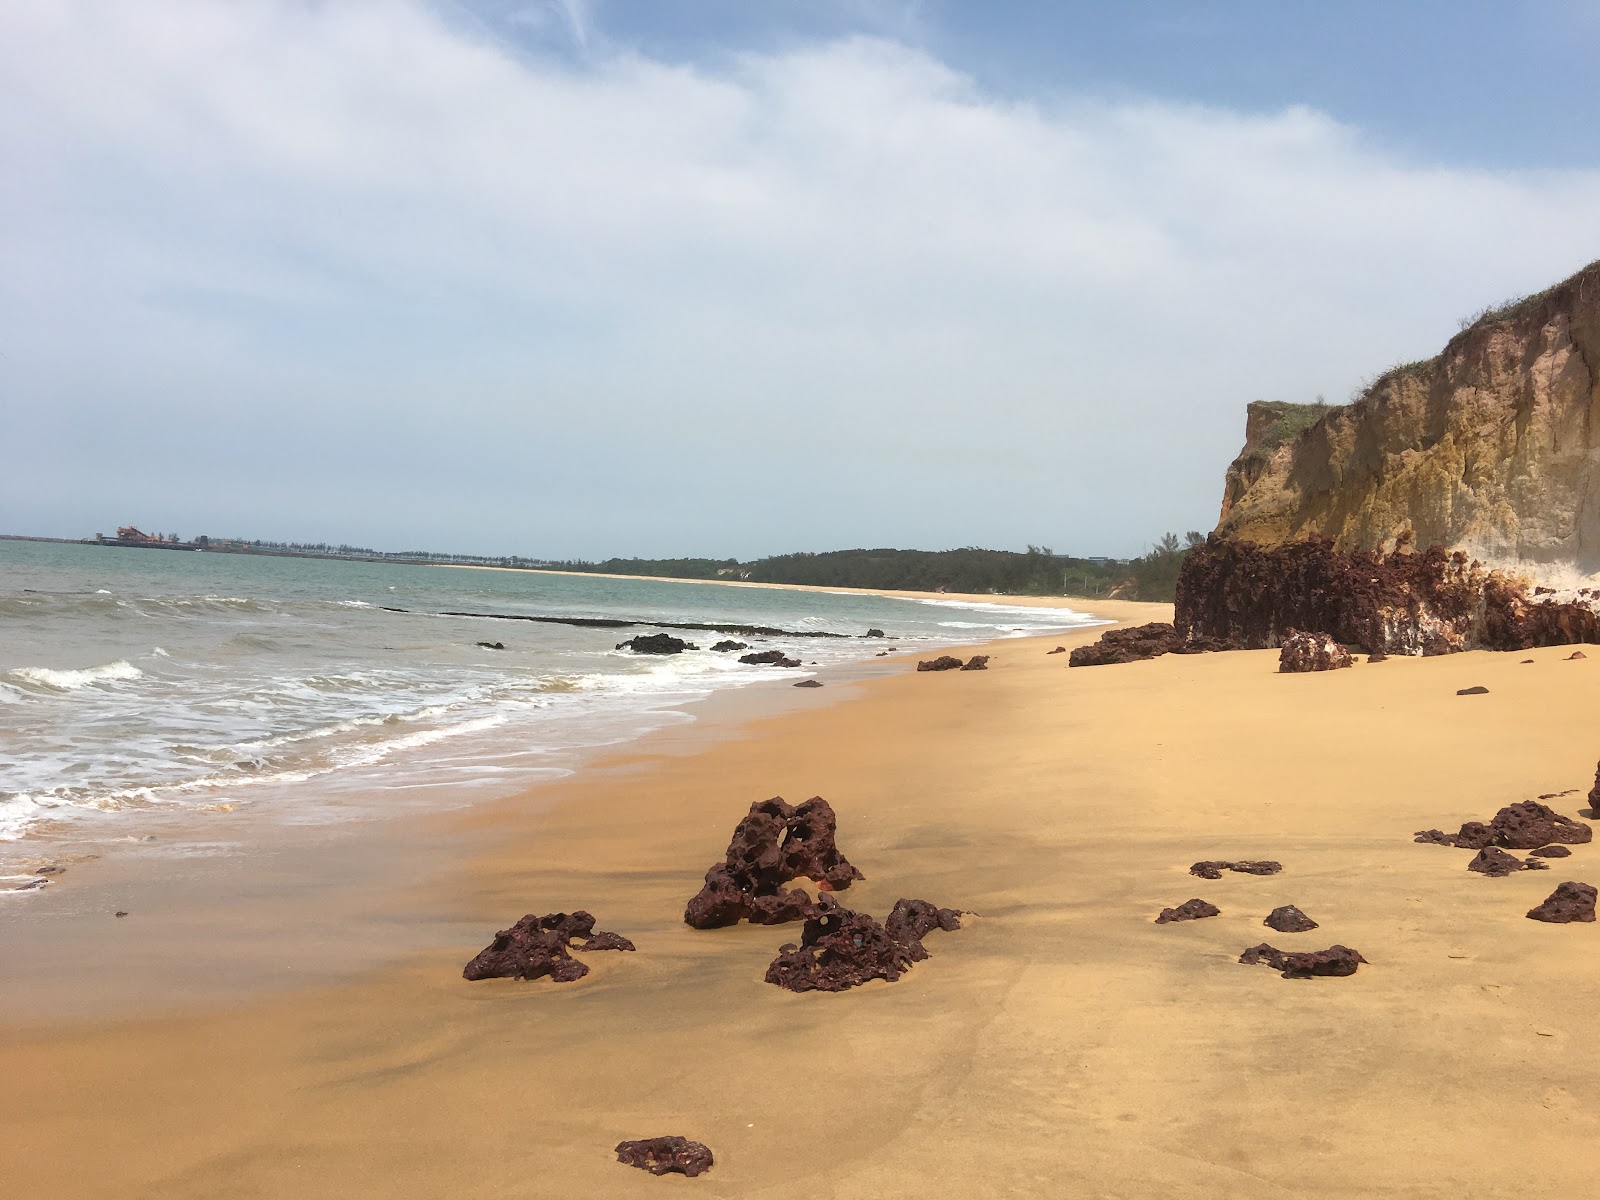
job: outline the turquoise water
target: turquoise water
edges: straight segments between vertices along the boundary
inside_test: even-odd
[[[327,821],[347,815],[352,795],[401,803],[420,788],[433,797],[503,791],[571,769],[576,750],[629,739],[683,716],[683,707],[716,691],[774,679],[793,680],[875,655],[889,645],[918,649],[1061,629],[1090,621],[1068,611],[831,593],[383,564],[0,541],[0,841],[113,833],[140,811],[267,809],[287,821]],[[726,634],[677,631],[701,649],[669,657],[637,656],[615,643],[655,628],[605,629],[439,615],[445,611],[769,626],[799,633],[831,632],[850,637],[740,637],[754,650],[778,648],[807,664],[798,670],[739,664],[736,655],[708,649]],[[888,634],[887,642],[861,636],[873,626]]]

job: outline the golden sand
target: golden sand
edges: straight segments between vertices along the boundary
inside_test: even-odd
[[[1274,652],[1189,656],[1070,672],[1051,648],[1093,635],[993,643],[986,673],[896,674],[814,697],[688,754],[663,737],[543,792],[539,805],[501,803],[469,819],[493,846],[420,900],[473,915],[483,937],[336,985],[265,997],[214,1014],[0,1032],[0,1179],[20,1196],[193,1198],[782,1197],[1457,1197],[1590,1195],[1599,1161],[1600,1048],[1592,1036],[1600,925],[1543,926],[1522,916],[1565,878],[1597,882],[1600,846],[1581,846],[1550,870],[1487,880],[1464,870],[1470,852],[1413,844],[1411,831],[1489,816],[1504,803],[1590,784],[1600,746],[1600,657],[1564,662],[1567,649],[1390,661],[1323,675],[1277,676]],[[766,965],[793,927],[691,931],[679,915],[749,802],[823,794],[840,813],[840,847],[868,876],[839,899],[882,917],[900,895],[976,911],[960,932],[929,934],[930,958],[901,979],[837,995],[791,995],[761,982]],[[640,946],[636,954],[590,954],[591,976],[575,984],[462,981],[460,967],[495,931],[524,913],[584,908]],[[654,1178],[613,1162],[616,1141],[668,1132],[708,1142],[717,1165],[700,1179]],[[1347,943],[1371,960],[1352,978],[1289,981],[1235,959],[1261,940],[1299,949]],[[1187,866],[1202,858],[1276,858],[1282,875],[1196,880]],[[1222,907],[1217,919],[1156,927],[1156,912],[1197,895]],[[1311,934],[1274,935],[1261,918],[1292,902],[1322,924]],[[1587,803],[1577,794],[1552,803],[1572,815]]]

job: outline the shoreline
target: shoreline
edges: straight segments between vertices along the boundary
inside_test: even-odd
[[[217,1013],[0,1031],[0,1070],[28,1085],[0,1099],[0,1167],[73,1197],[459,1195],[569,1196],[649,1196],[674,1185],[616,1165],[609,1148],[621,1139],[678,1132],[711,1145],[718,1165],[690,1186],[715,1197],[1057,1196],[1067,1178],[1088,1195],[1429,1197],[1573,1192],[1593,1173],[1579,1146],[1600,1130],[1585,1099],[1600,1082],[1600,1051],[1587,1035],[1593,925],[1545,926],[1521,916],[1560,881],[1600,875],[1600,849],[1585,844],[1548,870],[1489,880],[1464,871],[1469,852],[1412,843],[1411,830],[1489,817],[1502,803],[1578,788],[1552,805],[1577,816],[1593,772],[1600,680],[1560,649],[1391,661],[1323,675],[1278,676],[1272,651],[1183,656],[1068,672],[1048,637],[991,641],[992,669],[977,673],[886,672],[823,704],[793,704],[696,744],[640,743],[549,789],[560,801],[538,811],[507,801],[459,817],[476,851],[449,876],[412,883],[415,903],[480,931],[470,942],[421,951],[345,982],[261,998]],[[960,931],[928,935],[929,957],[901,980],[836,995],[790,995],[761,982],[766,963],[796,927],[689,930],[681,908],[753,799],[825,795],[839,813],[839,847],[867,876],[837,898],[881,918],[900,895],[969,910]],[[636,954],[582,954],[593,973],[575,984],[462,981],[461,964],[521,913],[581,909],[638,944]],[[1352,978],[1291,981],[1234,960],[1262,939],[1297,949],[1350,944],[1370,960]],[[1277,858],[1282,875],[1196,880],[1187,864],[1205,858]],[[1194,895],[1221,906],[1221,918],[1157,927],[1153,915]],[[1298,904],[1323,928],[1290,936],[1261,928],[1267,908]]]

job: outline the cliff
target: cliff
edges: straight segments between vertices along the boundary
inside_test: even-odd
[[[1600,572],[1600,268],[1599,261],[1544,292],[1485,313],[1446,345],[1436,358],[1391,369],[1348,405],[1336,407],[1259,403],[1250,405],[1244,449],[1228,470],[1217,536],[1275,547],[1317,534],[1331,539],[1338,551],[1385,551],[1408,533],[1415,545],[1459,549],[1495,567],[1516,567],[1535,575]]]

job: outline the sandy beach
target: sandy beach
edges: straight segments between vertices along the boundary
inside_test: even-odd
[[[337,982],[264,994],[203,1012],[23,1025],[0,1030],[0,1176],[61,1197],[526,1197],[696,1195],[723,1197],[1435,1197],[1585,1194],[1595,1167],[1600,1053],[1588,1035],[1598,925],[1543,925],[1522,915],[1567,878],[1595,883],[1600,849],[1585,844],[1547,870],[1488,880],[1465,871],[1470,852],[1412,843],[1412,831],[1487,818],[1506,803],[1578,788],[1551,804],[1579,816],[1600,754],[1600,656],[1566,662],[1570,648],[1381,662],[1325,675],[1278,676],[1274,651],[1184,656],[1074,671],[1050,649],[1095,638],[1090,631],[989,644],[989,671],[918,675],[911,664],[733,725],[656,733],[566,780],[442,823],[461,861],[410,886],[396,912],[433,912],[449,931],[479,931]],[[898,983],[796,996],[762,982],[767,963],[797,927],[690,930],[680,914],[750,802],[825,796],[839,813],[839,846],[867,876],[838,898],[881,918],[902,895],[972,911],[961,930],[927,937],[930,954]],[[577,983],[462,981],[461,965],[520,915],[581,908],[639,945],[636,954],[590,953],[591,975]],[[615,1142],[672,1132],[708,1143],[717,1165],[700,1179],[656,1178],[614,1162]],[[1290,949],[1354,946],[1369,962],[1350,978],[1293,981],[1235,960],[1262,940]],[[1281,875],[1194,879],[1195,860],[1279,859]],[[1269,909],[1293,902],[1322,925],[1310,934],[1275,934],[1261,925]],[[1158,927],[1157,912],[1195,896],[1220,906],[1220,918]],[[1070,601],[1113,620],[1162,620],[1171,607]],[[65,967],[88,990],[107,964],[94,958]]]

